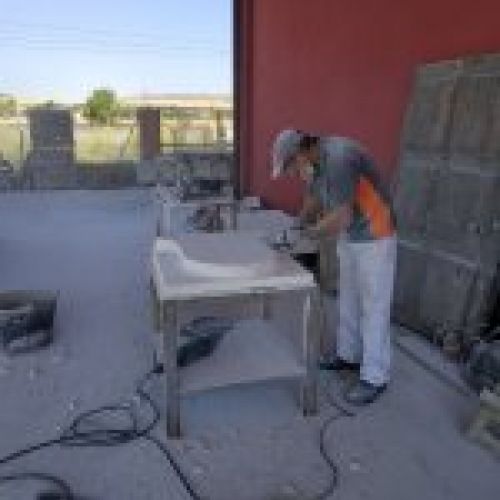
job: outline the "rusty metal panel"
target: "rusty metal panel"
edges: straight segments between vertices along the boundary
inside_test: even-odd
[[[479,167],[478,159],[487,155],[487,147],[491,150],[490,154],[495,154],[499,152],[497,141],[491,141],[490,132],[497,106],[493,106],[498,96],[498,90],[500,78],[483,76],[469,77],[465,75],[458,80],[456,91],[456,96],[453,109],[450,136],[450,157],[457,156],[473,157],[477,160],[471,164]]]
[[[493,272],[497,264],[500,260],[500,172],[495,176],[485,176],[481,177],[482,193],[480,233],[480,260],[483,267],[489,272]]]
[[[408,326],[424,331],[434,338],[440,338],[447,330],[460,331],[472,337],[479,331],[482,312],[494,271],[500,258],[500,54],[429,65],[419,70],[412,103],[409,109],[403,138],[398,190],[395,203],[401,241],[395,288],[394,317]]]
[[[444,168],[435,179],[436,185],[436,192],[427,208],[428,221],[427,232],[427,242],[430,247],[442,251],[454,254],[466,260],[477,262],[480,257],[479,253],[480,247],[480,213],[481,199],[480,195],[481,187],[478,181],[478,175],[470,172],[459,172]]]
[[[456,68],[446,66],[440,67],[434,67],[427,71],[421,71],[417,78],[412,103],[408,110],[403,141],[403,150],[408,151],[422,151],[438,153],[448,149],[448,133],[451,116],[451,109],[454,97],[455,87],[455,79],[450,77],[449,72],[456,75]]]
[[[471,267],[458,260],[454,259],[452,255],[435,252],[428,252],[425,257],[426,268],[421,289],[419,322],[423,331],[429,333],[439,341],[446,331],[456,331],[463,329],[464,314],[477,271],[475,267]]]
[[[422,282],[422,278],[425,274],[426,256],[423,250],[419,247],[407,242],[400,240],[398,244],[398,252],[395,283],[395,290],[393,302],[393,319],[400,324],[413,328],[419,328],[421,319],[420,312],[421,307],[420,303]]]
[[[395,209],[398,217],[398,227],[400,236],[405,239],[413,241],[419,241],[424,237],[427,230],[427,208],[431,202],[436,184],[434,179],[439,170],[438,165],[434,159],[421,155],[408,155],[401,164],[399,175],[399,187],[394,202]]]
[[[489,303],[492,282],[494,278],[494,274],[487,272],[483,269],[480,269],[475,278],[470,294],[469,301],[463,311],[463,321],[464,323],[463,330],[465,334],[470,340],[478,336],[482,328],[483,323],[485,319],[486,308]]]

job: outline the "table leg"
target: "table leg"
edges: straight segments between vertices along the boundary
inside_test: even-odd
[[[265,321],[270,321],[272,318],[272,297],[268,294],[261,294],[260,299],[261,319]]]
[[[164,370],[166,379],[167,420],[167,436],[170,438],[179,438],[181,433],[180,430],[180,403],[179,374],[177,364],[177,347],[179,332],[179,327],[177,311],[177,305],[173,302],[166,302],[161,303],[161,320],[163,339]]]
[[[230,212],[230,225],[232,230],[236,230],[238,229],[237,224],[237,207],[236,203],[234,203],[229,206]]]
[[[158,237],[162,237],[163,231],[164,222],[163,213],[164,208],[162,200],[158,200],[158,206],[157,210],[158,210],[157,216],[156,227],[156,236]]]
[[[301,394],[301,402],[304,415],[308,416],[316,414],[317,410],[317,384],[318,372],[319,332],[318,316],[319,312],[318,301],[318,292],[314,290],[309,292],[304,296],[303,311],[303,350],[308,373],[302,383]]]
[[[328,240],[321,238],[318,244],[318,280],[321,291],[327,291],[329,282],[330,262],[329,254],[330,250]]]
[[[318,268],[319,274],[318,279],[321,295],[319,304],[320,330],[320,351],[322,355],[327,356],[331,355],[331,340],[328,336],[327,329],[327,319],[323,295],[336,290],[335,285],[332,285],[332,275],[337,275],[338,273],[336,260],[333,256],[334,247],[336,250],[336,241],[329,238],[327,239],[321,239],[319,243],[319,264]]]

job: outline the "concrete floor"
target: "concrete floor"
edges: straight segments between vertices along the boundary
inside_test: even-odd
[[[26,445],[55,437],[80,412],[107,403],[128,400],[137,379],[150,368],[153,357],[153,335],[149,312],[148,265],[154,226],[150,192],[135,190],[118,192],[61,192],[0,194],[0,288],[45,288],[61,290],[54,345],[43,352],[10,358],[0,352],[0,457]],[[500,466],[493,457],[464,438],[461,433],[477,403],[475,396],[460,394],[431,375],[395,349],[393,383],[380,401],[351,418],[338,418],[326,432],[325,447],[338,464],[339,486],[333,498],[348,500],[486,500],[498,498],[500,487]],[[182,441],[168,443],[201,498],[216,500],[314,499],[327,484],[331,475],[319,452],[318,435],[324,421],[339,412],[329,404],[330,396],[339,401],[346,381],[322,375],[321,412],[317,418],[305,420],[299,415],[293,393],[286,383],[227,388],[191,397],[183,403],[186,437]],[[66,479],[82,498],[96,500],[189,499],[178,479],[157,449],[148,443],[141,441],[120,447],[103,449],[47,449],[0,469],[0,474],[30,470],[55,473]],[[407,336],[400,339],[452,377],[454,368],[444,363],[438,355],[415,337]],[[26,484],[14,489],[0,488],[0,500],[30,499],[35,485]],[[151,391],[160,406],[164,406],[161,383],[157,380]],[[158,428],[155,435],[163,437],[163,427]]]

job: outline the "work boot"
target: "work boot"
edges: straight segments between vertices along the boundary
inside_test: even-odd
[[[359,380],[357,384],[353,388],[349,389],[345,395],[345,400],[350,404],[356,406],[363,406],[371,403],[377,399],[387,388],[387,384],[375,385],[363,380]]]
[[[334,358],[324,358],[320,359],[319,363],[319,367],[321,370],[332,371],[342,371],[346,370],[353,371],[359,371],[360,367],[360,363],[349,362],[337,356],[332,357]]]

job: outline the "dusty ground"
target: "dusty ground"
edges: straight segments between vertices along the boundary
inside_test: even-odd
[[[104,404],[129,399],[136,380],[152,365],[153,337],[149,312],[148,259],[155,225],[149,192],[134,190],[119,192],[75,192],[0,194],[0,288],[47,288],[61,290],[55,344],[45,351],[12,359],[0,353],[0,456],[32,443],[52,438],[79,412]],[[497,460],[462,437],[462,430],[476,404],[475,397],[459,394],[395,350],[393,384],[380,402],[350,418],[338,418],[326,432],[325,446],[338,465],[340,483],[333,498],[346,500],[486,500],[498,498],[500,487],[500,468]],[[340,401],[345,381],[322,376],[321,415],[307,421],[300,416],[289,384],[278,383],[224,389],[189,398],[183,405],[186,439],[168,444],[201,497],[214,500],[312,499],[327,485],[331,474],[320,455],[317,436],[324,421],[339,412],[328,403],[327,392]],[[47,449],[1,469],[0,473],[31,470],[55,473],[65,478],[82,498],[97,500],[179,499],[190,498],[158,450],[148,443],[141,441],[120,447],[103,449]],[[402,340],[452,377],[452,369],[418,340],[409,336]],[[0,488],[0,500],[32,499],[33,484],[15,488]],[[151,390],[157,402],[163,408],[162,385],[158,380]],[[163,426],[155,433],[163,437]]]

